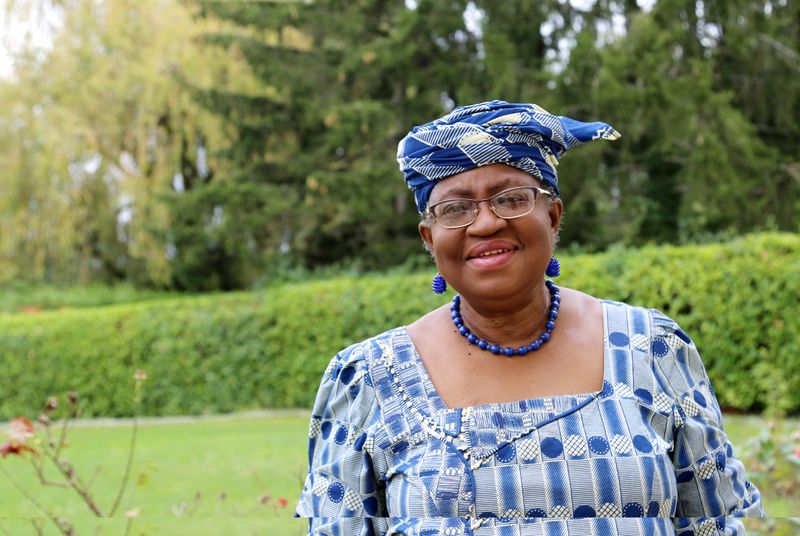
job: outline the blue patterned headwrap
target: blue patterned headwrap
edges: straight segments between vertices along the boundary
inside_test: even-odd
[[[521,170],[551,186],[558,192],[556,167],[559,159],[569,148],[594,139],[616,140],[621,136],[612,126],[601,122],[584,123],[567,117],[552,115],[536,104],[510,103],[498,99],[487,102],[459,107],[443,117],[426,124],[414,127],[399,144],[397,158],[400,169],[409,187],[414,193],[419,213],[424,212],[431,192],[437,182],[449,176],[488,164],[503,163]]]

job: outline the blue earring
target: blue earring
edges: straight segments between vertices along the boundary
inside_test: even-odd
[[[560,264],[558,260],[554,257],[552,257],[549,262],[545,274],[549,277],[554,278],[560,276]]]
[[[432,288],[433,292],[437,294],[441,294],[445,293],[447,289],[447,285],[446,281],[442,275],[438,274],[432,279]]]

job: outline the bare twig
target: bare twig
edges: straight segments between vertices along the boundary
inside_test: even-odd
[[[87,483],[87,489],[91,489],[95,481],[101,470],[101,466],[97,466],[92,476]]]
[[[43,485],[65,488],[71,488],[70,484],[65,482],[50,481],[45,477],[42,464],[34,457],[31,462],[38,477],[40,481]]]
[[[120,485],[119,490],[109,512],[109,517],[113,517],[120,503],[126,489],[131,472],[138,429],[138,420],[136,416],[134,416],[132,426],[131,440],[128,452],[128,457],[125,470],[122,481]]]
[[[68,460],[60,460],[55,457],[52,452],[45,451],[46,455],[59,470],[73,489],[78,493],[92,512],[98,517],[104,517],[99,507],[84,484],[76,474],[74,468]]]
[[[769,35],[758,33],[758,40],[773,50],[776,54],[783,59],[788,66],[800,73],[800,54],[796,51],[770,36]]]
[[[131,531],[134,519],[133,517],[128,517],[125,531],[124,536],[129,536],[131,533]]]
[[[67,416],[62,420],[62,424],[60,432],[59,440],[55,449],[55,457],[59,456],[62,449],[66,443],[66,439],[70,420],[77,417],[77,404],[71,404],[71,408]]]
[[[68,536],[73,534],[73,530],[68,521],[59,518],[42,504],[5,468],[4,464],[0,463],[0,469],[3,473],[20,493],[36,508],[55,524],[61,533]]]

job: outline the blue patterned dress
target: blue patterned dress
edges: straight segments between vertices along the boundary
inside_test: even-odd
[[[346,348],[327,367],[313,410],[309,432],[309,470],[296,514],[310,519],[310,533],[348,536],[377,534],[432,535],[687,535],[744,534],[737,517],[763,515],[759,491],[749,482],[722,429],[719,407],[698,353],[690,338],[670,319],[656,311],[605,301],[603,305],[605,357],[603,390],[583,395],[556,396],[451,409],[441,400],[404,326]]]

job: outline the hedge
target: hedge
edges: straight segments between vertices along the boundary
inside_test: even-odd
[[[147,415],[219,413],[253,408],[308,407],[312,403],[320,376],[331,356],[346,345],[413,320],[448,300],[429,291],[432,269],[426,274],[348,277],[286,285],[265,291],[184,298],[31,314],[0,315],[0,421],[22,414],[34,415],[47,396],[78,391],[85,416],[131,416],[133,409],[132,393],[133,371],[140,368],[147,373],[141,412]],[[798,300],[800,293],[800,236],[783,234],[753,235],[722,244],[617,250],[591,255],[562,256],[559,283],[602,297],[657,308],[676,319],[698,344],[722,405],[743,411],[800,412],[800,326]]]

